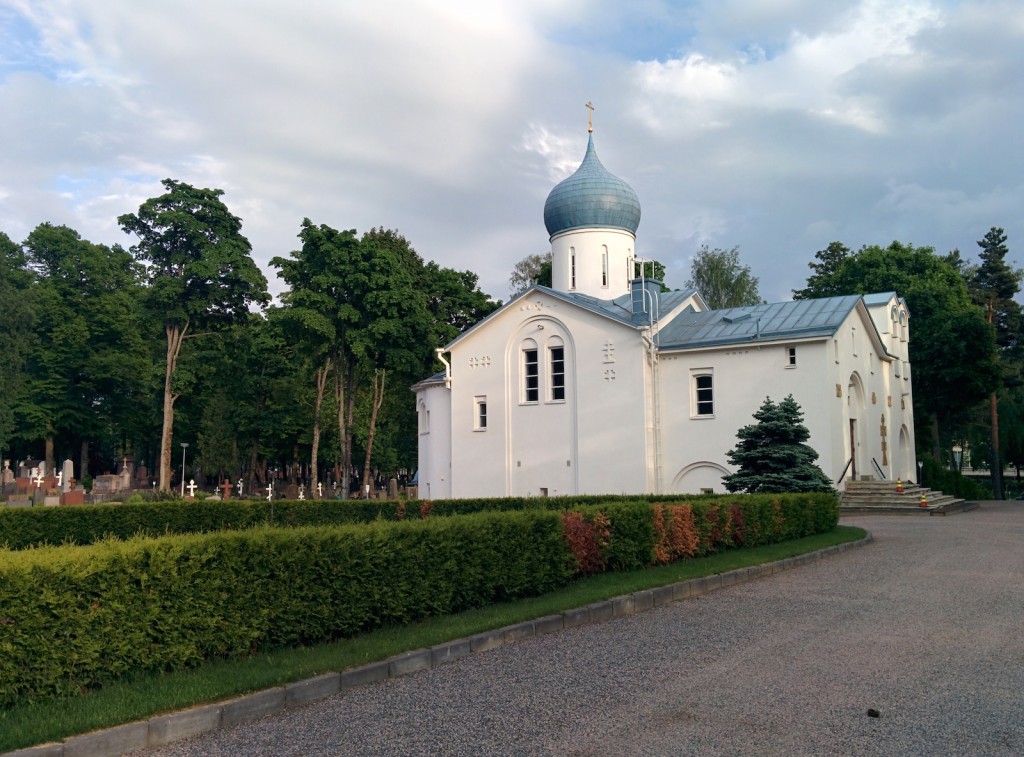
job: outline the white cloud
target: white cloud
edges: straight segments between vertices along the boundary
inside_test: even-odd
[[[637,250],[668,263],[680,286],[690,257],[701,244],[740,248],[770,298],[802,285],[812,253],[837,237],[851,246],[894,239],[967,251],[991,224],[1006,226],[1012,244],[1024,231],[1017,223],[1024,147],[1015,132],[1024,115],[1024,7],[1020,3],[940,0],[713,0],[685,3],[652,0],[628,5],[605,0],[460,2],[286,3],[282,0],[140,3],[124,0],[0,0],[0,141],[18,147],[0,152],[0,229],[20,239],[39,222],[69,223],[93,241],[129,243],[115,219],[158,192],[164,177],[225,189],[228,206],[241,217],[260,264],[293,248],[302,217],[341,228],[396,227],[426,258],[479,272],[485,289],[503,297],[514,262],[547,246],[541,206],[552,185],[576,169],[586,146],[584,102],[595,101],[595,138],[603,163],[634,186],[644,207]]]

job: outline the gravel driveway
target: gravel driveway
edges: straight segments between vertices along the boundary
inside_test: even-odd
[[[979,510],[951,516],[854,516],[842,522],[870,529],[876,540],[865,547],[765,578],[613,621],[533,638],[431,670],[361,688],[300,708],[148,752],[150,756],[293,755],[1024,755],[1024,503],[983,503]]]

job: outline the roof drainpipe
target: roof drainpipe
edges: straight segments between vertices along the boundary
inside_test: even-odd
[[[445,352],[444,348],[436,348],[435,350],[438,360],[445,366],[445,385],[446,389],[450,389],[451,385],[451,370],[450,363],[444,358],[443,353]]]

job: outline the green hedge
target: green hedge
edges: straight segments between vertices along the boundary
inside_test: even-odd
[[[656,562],[658,539],[676,540],[672,559],[786,540],[832,529],[838,520],[836,498],[825,495],[741,495],[666,505],[616,501],[558,513],[539,509],[330,527],[270,528],[102,541],[91,545],[0,551],[0,706],[47,697],[72,695],[137,671],[180,669],[210,659],[248,654],[255,649],[305,644],[346,637],[377,626],[411,621],[556,589],[577,573],[641,568]],[[670,533],[656,524],[655,510],[675,513],[682,530]]]
[[[431,515],[459,515],[480,512],[520,511],[538,509],[562,511],[609,501],[609,496],[584,495],[571,497],[495,498],[423,501],[283,500],[174,501],[134,504],[95,505],[45,508],[0,508],[0,548],[21,549],[45,545],[85,545],[110,537],[125,539],[140,535],[155,536],[245,529],[265,525],[290,527],[334,525],[415,519]],[[613,497],[619,503],[740,501],[749,495],[642,495]]]
[[[73,695],[134,671],[180,669],[217,657],[244,655],[255,649],[308,643],[349,636],[372,627],[446,614],[496,601],[547,592],[570,580],[570,562],[557,513],[531,511],[412,522],[321,528],[271,529],[100,542],[86,547],[55,547],[0,553],[0,704],[6,706],[43,697]]]

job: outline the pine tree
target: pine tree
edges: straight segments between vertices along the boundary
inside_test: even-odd
[[[1020,350],[1021,318],[1021,306],[1012,299],[1020,290],[1021,272],[1011,268],[1005,259],[1008,253],[1007,236],[1002,228],[993,227],[977,243],[981,249],[979,256],[982,262],[974,271],[971,289],[976,301],[984,308],[987,321],[992,326],[1004,367],[1013,362]],[[997,390],[990,394],[990,413],[992,454],[991,473],[994,499],[1003,499],[1002,471],[1004,458],[1000,449],[999,414],[999,400]]]
[[[759,423],[742,427],[737,434],[739,441],[735,448],[726,454],[731,464],[738,466],[738,471],[723,478],[726,488],[731,492],[767,493],[831,491],[833,488],[827,476],[815,462],[819,455],[806,442],[810,435],[803,423],[803,417],[799,406],[790,394],[777,405],[768,397],[753,416]]]

